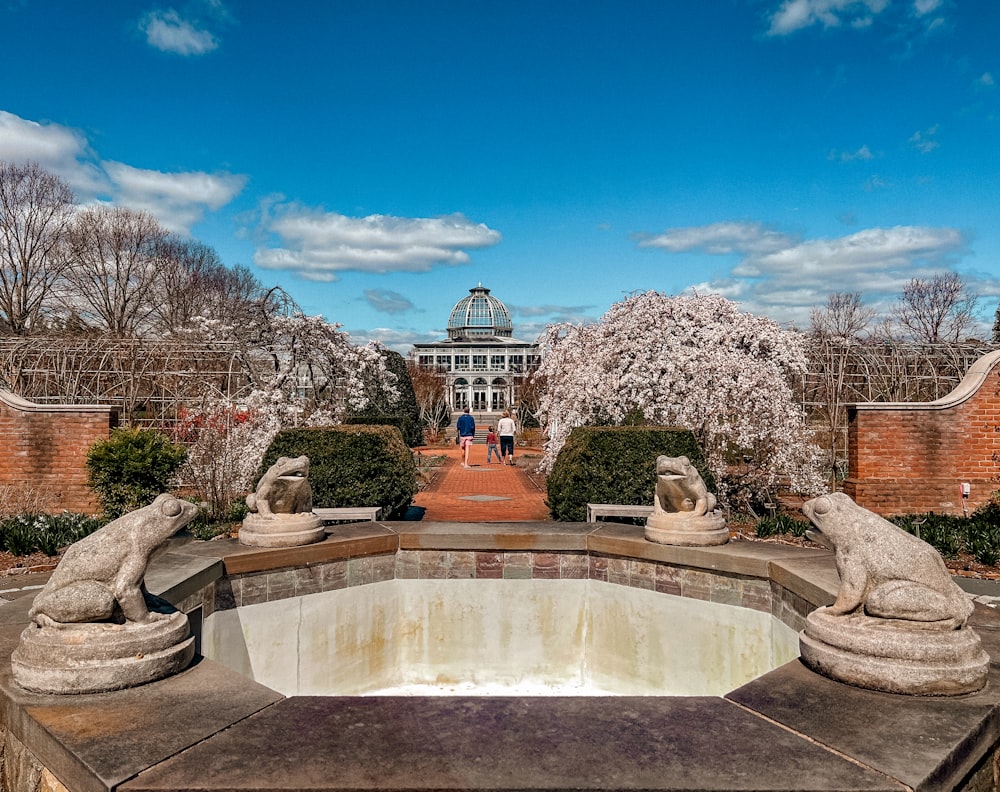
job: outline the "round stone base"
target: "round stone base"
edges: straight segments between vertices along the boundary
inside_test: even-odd
[[[244,545],[259,547],[291,547],[314,543],[325,538],[325,532],[322,521],[318,516],[310,512],[295,514],[277,514],[272,517],[263,517],[258,514],[249,514],[244,520],[238,536],[239,542]]]
[[[919,623],[875,618],[863,615],[839,616],[830,614],[828,608],[819,608],[807,617],[805,629],[800,633],[800,653],[805,664],[818,673],[856,686],[885,692],[929,696],[961,695],[981,690],[987,682],[989,657],[982,647],[980,637],[970,628],[943,630]]]
[[[712,546],[724,544],[729,541],[729,534],[724,517],[715,513],[698,516],[681,513],[659,513],[646,518],[645,537],[649,541],[668,545],[691,546]]]
[[[19,644],[10,657],[13,679],[24,689],[41,693],[71,694],[113,691],[145,684],[182,671],[194,657],[194,639],[190,634],[188,619],[183,613],[173,612],[168,617],[153,613],[150,622],[121,624],[97,623],[39,625],[33,621],[22,633]]]

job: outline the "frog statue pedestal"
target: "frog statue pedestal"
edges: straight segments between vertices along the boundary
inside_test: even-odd
[[[194,656],[194,638],[190,635],[188,618],[168,604],[150,597],[141,586],[150,557],[155,550],[197,515],[197,506],[163,493],[150,505],[123,516],[69,547],[49,580],[36,597],[29,612],[31,623],[25,628],[11,657],[12,678],[22,687],[35,692],[64,694],[104,692],[132,687],[166,677],[185,668]]]
[[[309,460],[305,455],[295,458],[280,457],[262,477],[255,492],[246,497],[249,512],[242,525],[239,535],[239,542],[244,545],[260,547],[290,547],[304,545],[322,540],[325,536],[322,520],[312,512],[311,491],[308,480]]]
[[[855,503],[844,493],[832,493],[809,501],[801,508],[820,531],[808,533],[810,538],[834,549],[841,585],[834,605],[812,611],[800,636],[800,652],[804,663],[818,673],[856,686],[892,693],[919,695],[957,695],[978,691],[986,685],[990,660],[977,634],[966,624],[974,606],[950,576],[939,554],[931,546]]]
[[[650,541],[662,544],[688,546],[707,546],[720,545],[729,541],[729,534],[724,517],[715,509],[716,497],[708,492],[702,477],[686,457],[659,456],[656,461],[656,482],[652,514],[646,519],[645,538]]]

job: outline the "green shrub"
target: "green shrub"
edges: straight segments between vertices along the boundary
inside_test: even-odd
[[[370,426],[374,425],[392,427],[398,430],[406,445],[413,447],[423,445],[423,431],[420,425],[408,415],[378,413],[374,411],[365,411],[365,412],[349,416],[344,421],[345,425],[361,425]]]
[[[314,507],[380,506],[387,518],[399,517],[406,510],[417,490],[417,473],[412,453],[405,443],[398,429],[387,426],[350,425],[329,428],[291,429],[280,431],[265,453],[260,472],[261,476],[280,457],[308,456],[310,461],[309,477]]]
[[[11,517],[0,522],[0,547],[15,556],[23,556],[38,552],[53,557],[63,548],[78,541],[101,527],[103,521],[84,515],[65,512],[57,515],[39,514],[24,514]]]
[[[932,546],[945,558],[956,558],[965,545],[965,536],[967,532],[967,518],[948,515],[942,515],[931,512],[926,514],[893,516],[887,519],[909,533],[914,534]]]
[[[807,520],[799,519],[787,514],[777,514],[775,515],[758,519],[755,524],[755,533],[760,539],[785,534],[803,538],[811,525]]]
[[[655,461],[658,455],[687,456],[701,474],[710,492],[715,492],[714,480],[707,468],[702,453],[691,431],[664,427],[638,427],[634,426],[592,427],[575,427],[561,450],[547,480],[548,506],[553,519],[563,521],[585,521],[587,503],[611,503],[629,505],[652,504],[656,478]]]
[[[112,519],[151,503],[157,495],[168,490],[170,478],[184,461],[187,453],[183,446],[173,444],[164,434],[153,430],[137,428],[116,428],[107,440],[99,440],[90,447],[87,454],[88,482],[99,498],[106,517]]]
[[[966,537],[966,549],[978,562],[994,567],[1000,559],[1000,503],[996,499],[992,499],[974,511],[968,521]]]

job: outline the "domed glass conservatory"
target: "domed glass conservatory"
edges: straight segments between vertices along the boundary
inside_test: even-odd
[[[500,412],[514,404],[519,384],[540,361],[537,344],[514,339],[510,313],[502,301],[490,294],[490,290],[479,284],[454,305],[447,324],[447,339],[431,343],[414,345],[412,355],[419,366],[438,371],[445,380],[449,403],[453,412],[467,408],[482,414],[482,421],[489,420],[489,413]]]

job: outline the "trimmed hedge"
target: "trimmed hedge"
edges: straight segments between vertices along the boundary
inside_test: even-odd
[[[553,519],[563,521],[585,521],[587,503],[609,503],[629,505],[651,505],[656,481],[655,464],[657,456],[687,456],[700,473],[710,492],[715,492],[715,484],[700,448],[690,430],[665,427],[587,427],[574,429],[561,450],[547,479],[548,505]]]
[[[412,382],[405,360],[398,352],[382,349],[381,353],[387,369],[397,377],[396,388],[399,395],[398,401],[391,406],[388,402],[388,398],[381,388],[376,388],[376,392],[371,394],[372,401],[365,410],[353,412],[346,417],[343,423],[354,425],[386,425],[396,427],[401,433],[405,443],[411,447],[422,445],[424,441],[420,415]]]
[[[387,426],[346,425],[334,427],[283,430],[275,437],[264,456],[258,478],[280,457],[308,456],[310,461],[309,476],[313,505],[321,508],[364,506],[380,506],[387,518],[398,517],[406,510],[417,490],[417,473],[412,453],[405,443],[398,429]]]

